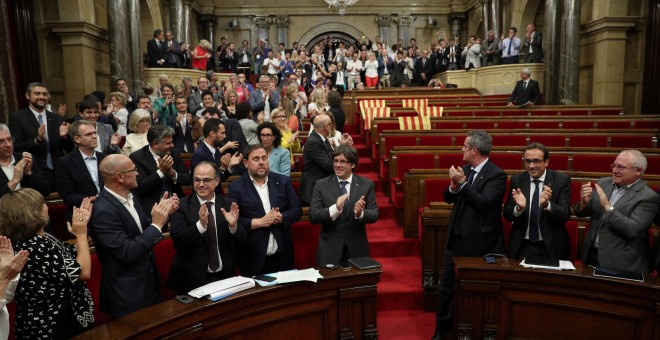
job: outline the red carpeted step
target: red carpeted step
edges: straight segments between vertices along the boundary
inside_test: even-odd
[[[371,151],[369,147],[363,144],[357,144],[357,143],[352,146],[357,150],[359,156],[362,157],[370,157],[370,153]]]
[[[401,228],[391,219],[380,220],[376,223],[367,225],[367,231],[370,248],[371,257],[392,257],[415,256],[419,256],[422,242],[418,239],[403,239],[401,236]]]
[[[375,189],[377,198],[378,200],[378,193],[383,193],[382,184],[382,182],[378,176],[373,170],[373,166],[372,168],[363,167],[362,164],[359,164],[358,167],[359,170],[356,173],[360,176],[364,177],[373,181],[375,185]],[[376,201],[379,205],[380,207],[380,201]],[[389,205],[389,200],[387,202]]]
[[[383,273],[377,287],[378,295],[378,310],[423,310],[423,293],[421,283],[422,278],[421,273],[421,260],[419,256],[406,256],[404,257],[375,257],[375,260],[382,264]]]
[[[358,160],[358,167],[357,167],[360,171],[364,171],[373,172],[375,175],[375,163],[370,157],[360,156]]]
[[[388,310],[386,311],[378,311],[377,316],[377,320],[378,338],[382,340],[399,339],[413,340],[420,339],[429,339],[433,334],[435,330],[435,313],[430,313],[419,310]]]

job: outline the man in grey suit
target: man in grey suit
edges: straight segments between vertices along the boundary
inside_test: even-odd
[[[314,189],[309,211],[311,223],[322,224],[317,251],[317,260],[320,265],[346,263],[348,259],[369,256],[369,248],[366,231],[366,223],[375,223],[378,219],[379,215],[375,197],[375,185],[371,180],[358,176],[353,173],[358,163],[358,152],[350,146],[339,145],[333,152],[333,166],[334,174],[316,182]]]
[[[91,100],[85,100],[79,104],[78,109],[80,118],[87,121],[94,123],[95,127],[96,127],[97,139],[96,151],[106,154],[116,154],[121,153],[121,149],[118,145],[120,141],[119,135],[115,133],[110,125],[98,122],[99,115],[98,102]]]
[[[261,75],[259,78],[259,84],[260,90],[256,90],[251,93],[249,100],[255,120],[256,121],[259,114],[263,112],[264,117],[264,121],[270,121],[270,112],[278,107],[281,98],[278,91],[270,91],[270,78],[266,75]]]
[[[581,258],[583,262],[588,265],[608,267],[643,272],[649,272],[649,239],[648,230],[659,209],[660,197],[652,190],[646,184],[641,178],[647,166],[647,161],[643,154],[637,150],[624,150],[617,157],[612,165],[612,177],[601,178],[592,188],[590,181],[581,187],[581,199],[573,206],[576,216],[581,217],[590,217],[590,226],[583,243]]]
[[[499,43],[500,41],[493,30],[489,30],[486,38],[481,45],[483,58],[482,59],[482,66],[491,66],[500,64],[500,56]]]

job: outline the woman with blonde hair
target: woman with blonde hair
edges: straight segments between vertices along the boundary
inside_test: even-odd
[[[111,104],[107,108],[107,115],[113,115],[115,120],[117,123],[117,134],[121,137],[125,137],[127,134],[127,128],[128,112],[125,107],[127,99],[123,92],[113,92],[110,94],[111,100]]]
[[[227,91],[225,97],[225,109],[227,117],[232,118],[236,113],[236,105],[239,104],[238,95],[236,91],[232,89]]]
[[[296,107],[296,103],[288,96],[281,99],[280,104],[286,116],[286,121],[289,128],[294,132],[301,130],[300,124],[300,120],[297,113],[297,110],[300,106],[300,101]],[[287,89],[287,94],[289,93],[288,89],[296,86],[291,84]]]
[[[364,64],[365,70],[365,80],[367,88],[375,88],[378,82],[378,63],[375,55],[372,51],[367,54],[367,60]]]
[[[147,138],[147,133],[151,125],[151,118],[149,112],[143,109],[135,109],[130,117],[129,124],[130,129],[133,133],[128,134],[124,145],[122,148],[122,153],[127,156],[149,144],[148,143]]]
[[[292,131],[287,125],[286,118],[286,114],[284,110],[277,108],[271,115],[271,120],[279,130],[281,136],[281,140],[279,144],[283,149],[288,149],[291,157],[291,165],[294,165],[293,153],[301,152],[301,143],[299,139],[300,131]]]
[[[72,222],[67,223],[69,232],[75,235],[75,246],[61,241],[43,230],[49,222],[48,208],[41,193],[29,188],[24,188],[17,191],[7,193],[0,200],[0,234],[7,236],[14,244],[17,251],[26,250],[30,254],[27,262],[22,271],[15,297],[17,309],[15,321],[17,339],[53,338],[58,339],[67,339],[77,335],[93,326],[94,309],[91,294],[84,281],[89,280],[91,273],[91,260],[88,241],[87,228],[91,213],[92,205],[90,198],[85,198],[79,208],[73,207]]]
[[[316,88],[312,93],[310,97],[310,102],[308,105],[308,113],[309,117],[313,117],[327,111],[328,107],[326,106],[325,97],[326,92],[325,88]]]
[[[193,69],[197,69],[199,70],[206,71],[207,67],[207,61],[211,58],[211,54],[208,51],[213,48],[208,40],[202,39],[197,46],[193,49],[192,54],[192,65]]]

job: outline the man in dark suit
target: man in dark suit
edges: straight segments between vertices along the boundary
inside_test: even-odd
[[[148,65],[150,68],[154,67],[165,67],[166,65],[165,57],[167,52],[167,46],[163,40],[163,31],[160,29],[156,29],[153,34],[153,39],[149,40],[147,44],[148,61]]]
[[[250,95],[249,102],[251,106],[255,121],[260,113],[263,112],[264,116],[264,121],[269,121],[271,111],[276,109],[279,105],[281,97],[278,91],[270,91],[270,78],[266,75],[261,75],[259,78],[259,84],[260,90],[255,90]]]
[[[159,203],[148,210],[151,214],[151,221],[131,191],[138,187],[137,177],[137,168],[129,158],[123,155],[109,155],[100,163],[99,170],[103,177],[104,186],[94,203],[94,207],[89,225],[90,233],[93,240],[101,267],[100,311],[108,313],[115,319],[160,302],[161,298],[158,288],[160,281],[155,257],[152,249],[162,238],[162,230],[171,214],[178,209],[179,201],[177,197],[164,196]]]
[[[584,239],[581,256],[582,262],[588,265],[599,266],[642,272],[649,272],[649,246],[648,231],[660,207],[660,196],[650,189],[641,178],[647,167],[647,161],[643,154],[637,150],[624,150],[617,157],[612,165],[612,177],[601,178],[593,187],[589,181],[581,187],[581,199],[573,207],[577,217],[590,217],[590,226]]]
[[[366,229],[366,223],[375,223],[379,217],[378,208],[376,204],[374,184],[371,180],[358,176],[353,173],[358,163],[358,153],[354,148],[347,146],[338,146],[333,153],[334,174],[316,182],[309,211],[310,221],[315,224],[322,224],[316,256],[319,265],[346,263],[348,259],[362,257],[370,255]]]
[[[194,169],[194,192],[182,199],[179,208],[172,216],[170,234],[177,252],[172,264],[169,276],[167,280],[167,286],[179,294],[186,294],[191,290],[208,283],[236,276],[236,256],[233,242],[238,247],[243,246],[247,239],[247,233],[245,229],[238,227],[239,206],[229,199],[215,193],[216,188],[220,185],[219,170],[216,166],[209,162],[202,162]]]
[[[448,62],[447,55],[449,50],[447,47],[447,43],[444,39],[440,39],[439,43],[431,53],[430,56],[432,67],[432,73],[431,78],[437,74],[447,71],[448,67]]]
[[[234,73],[238,73],[238,65],[239,61],[238,54],[235,50],[235,43],[229,43],[228,47],[222,52],[221,59],[224,71],[228,71]]]
[[[46,85],[42,83],[29,83],[25,95],[29,102],[29,107],[10,114],[8,125],[14,139],[14,147],[17,152],[28,152],[32,155],[34,164],[40,169],[52,188],[56,188],[56,182],[54,170],[58,159],[66,152],[70,151],[73,145],[68,136],[68,125],[60,115],[46,110],[49,94]]]
[[[97,142],[97,134],[94,122],[88,121],[83,119],[75,122],[69,127],[69,133],[77,147],[70,153],[60,158],[57,167],[58,178],[57,187],[57,191],[67,207],[66,218],[69,222],[72,215],[73,207],[79,207],[85,197],[90,197],[93,203],[103,186],[103,180],[99,170],[99,165],[106,155],[96,150]]]
[[[173,140],[175,148],[185,153],[190,153],[194,152],[194,143],[192,139],[192,115],[188,111],[188,106],[186,96],[182,95],[177,95],[175,98],[175,107],[177,111],[177,114],[167,118],[166,124],[173,129],[174,129],[175,133]]]
[[[182,53],[180,45],[178,41],[175,41],[172,32],[168,30],[165,34],[165,40],[164,42],[166,46],[165,61],[166,61],[165,66],[172,68],[182,68]]]
[[[426,86],[430,78],[432,70],[432,66],[433,66],[431,61],[428,57],[428,51],[424,49],[421,53],[421,57],[416,60],[414,67],[418,75],[419,82],[417,83],[421,86]]]
[[[524,68],[521,72],[521,80],[517,82],[515,87],[508,101],[507,106],[515,106],[513,105],[521,106],[536,105],[540,103],[541,95],[538,82],[530,78],[531,76],[531,72],[528,68]]]
[[[31,154],[24,152],[22,153],[14,152],[13,140],[9,128],[4,124],[0,124],[0,167],[3,171],[0,171],[0,197],[11,191],[15,191],[21,188],[31,188],[40,192],[43,196],[47,196],[50,192],[50,186],[37,167],[34,166],[33,160]]]
[[[221,119],[215,118],[210,118],[204,124],[203,128],[204,140],[195,151],[191,159],[191,168],[193,172],[197,165],[203,162],[210,162],[220,169],[219,176],[221,181],[224,181],[234,173],[243,159],[242,154],[237,151],[233,154],[229,153],[222,154],[226,149],[231,148],[235,145],[237,146],[239,142],[231,141],[226,142],[221,148],[219,146],[226,140],[225,126]],[[220,186],[218,186],[218,193],[220,193]],[[239,170],[235,172],[239,175]]]
[[[546,147],[539,143],[532,143],[527,146],[523,158],[527,171],[516,175],[511,178],[511,190],[504,208],[503,215],[508,221],[513,221],[509,245],[510,256],[514,258],[524,258],[528,256],[567,260],[570,254],[568,235],[565,225],[571,214],[570,207],[570,178],[566,175],[547,168],[549,161],[549,153]]]
[[[160,125],[153,125],[147,133],[147,140],[149,144],[141,149],[131,153],[130,158],[135,164],[138,171],[137,179],[139,184],[137,192],[140,196],[143,209],[148,212],[160,199],[165,192],[172,194],[176,193],[179,197],[183,196],[182,186],[192,185],[192,179],[188,170],[185,166],[178,150],[174,148],[173,142],[174,130],[168,126]]]
[[[463,159],[467,164],[461,167],[452,166],[449,170],[451,184],[444,192],[445,203],[454,204],[448,225],[447,234],[447,243],[443,265],[443,273],[441,277],[438,308],[436,315],[436,332],[433,338],[442,339],[452,329],[453,321],[455,279],[453,257],[458,256],[480,257],[489,253],[504,253],[504,247],[501,218],[503,197],[506,189],[506,174],[488,158],[492,145],[492,138],[484,130],[474,130],[468,132],[462,148],[463,154]]]
[[[313,131],[309,136],[305,143],[305,147],[303,150],[303,166],[300,189],[300,199],[306,207],[311,201],[315,184],[320,179],[330,176],[333,172],[332,147],[328,139],[332,128],[332,122],[330,117],[326,115],[321,115],[314,118],[313,123]],[[342,144],[352,146],[352,139],[346,133],[342,137]]]
[[[245,165],[248,171],[238,179],[230,183],[228,191],[228,197],[236,201],[240,207],[239,222],[239,227],[244,228],[248,234],[247,245],[239,249],[239,267],[242,276],[251,276],[291,269],[293,265],[293,243],[291,231],[291,225],[300,219],[302,212],[299,199],[294,191],[289,177],[269,171],[268,155],[263,146],[257,144],[249,147],[244,160]]]
[[[198,78],[198,87],[192,87],[190,95],[188,97],[188,105],[189,111],[195,113],[203,108],[202,93],[206,91],[210,91],[209,88],[209,80],[203,76]]]
[[[99,115],[98,102],[91,100],[83,100],[78,106],[78,114],[81,119],[91,122],[95,126],[97,137],[97,142],[95,146],[96,151],[106,154],[116,154],[121,152],[121,149],[118,145],[121,139],[117,133],[115,133],[110,125],[102,123],[98,121]],[[78,206],[81,204],[79,203],[74,206]]]
[[[523,47],[527,49],[527,53],[525,59],[525,63],[541,63],[543,59],[544,55],[542,45],[542,33],[535,31],[535,25],[529,23],[527,26],[526,40]]]

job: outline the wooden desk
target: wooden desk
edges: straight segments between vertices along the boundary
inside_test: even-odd
[[[519,266],[519,260],[509,260],[508,264],[485,264],[482,258],[458,258],[454,258],[456,269],[456,288],[454,338],[491,339],[639,339],[660,339],[660,290],[656,285],[656,277],[649,277],[644,283],[593,277],[593,269],[576,265],[577,271],[563,271],[528,269]]]
[[[376,316],[376,286],[382,272],[378,269],[361,271],[352,268],[346,271],[323,269],[319,270],[326,279],[320,279],[317,283],[305,282],[266,287],[256,287],[218,301],[197,300],[189,304],[183,304],[173,299],[142,310],[100,326],[80,335],[79,339],[173,338],[265,339],[269,338],[288,339],[378,339]]]

